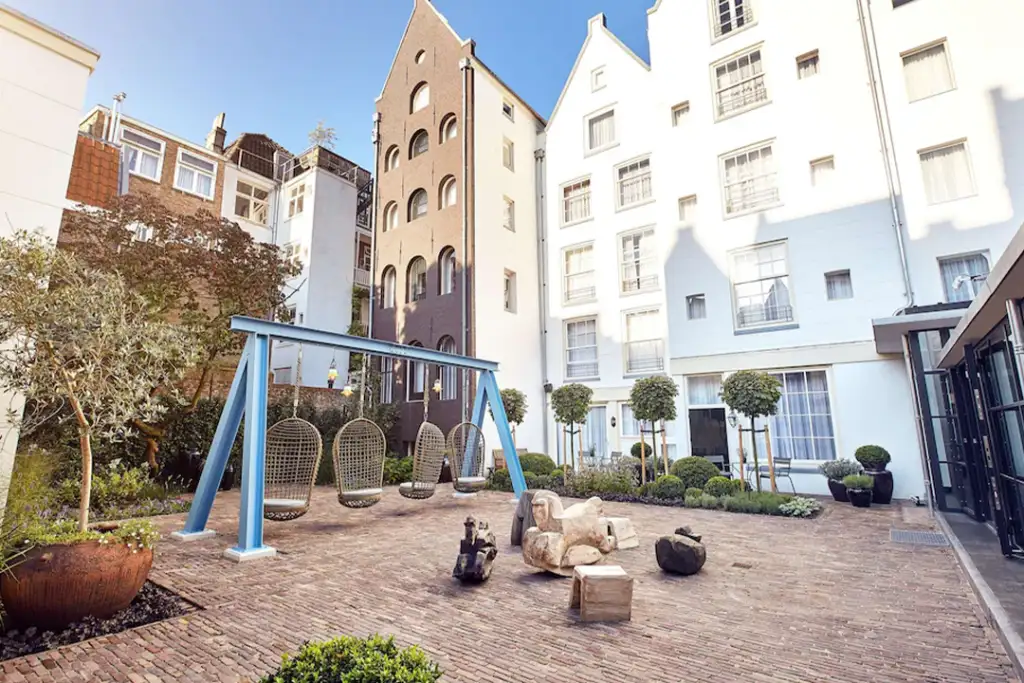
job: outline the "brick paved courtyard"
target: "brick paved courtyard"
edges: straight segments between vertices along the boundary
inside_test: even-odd
[[[215,539],[189,544],[162,541],[151,578],[203,607],[192,615],[0,664],[0,682],[77,681],[253,681],[304,640],[343,634],[393,633],[405,644],[419,643],[445,669],[447,682],[533,681],[634,683],[723,682],[1015,682],[1011,666],[948,548],[893,545],[889,540],[889,528],[927,528],[923,510],[892,507],[856,510],[847,505],[829,505],[824,516],[811,521],[609,503],[608,512],[633,518],[642,546],[610,557],[636,578],[632,623],[617,625],[578,625],[566,614],[569,580],[545,577],[527,569],[507,541],[513,508],[509,494],[485,493],[474,499],[455,499],[443,488],[432,500],[407,501],[390,488],[381,504],[362,512],[340,508],[330,489],[317,489],[311,514],[291,523],[266,523],[266,540],[281,552],[276,558],[237,566],[219,558],[236,534],[237,493],[220,495],[210,525],[222,534]],[[501,550],[491,580],[483,586],[464,590],[449,579],[467,513],[492,522]],[[661,575],[654,560],[653,540],[683,523],[704,534],[709,559],[701,575],[671,578]],[[182,516],[161,519],[165,533],[181,527]]]

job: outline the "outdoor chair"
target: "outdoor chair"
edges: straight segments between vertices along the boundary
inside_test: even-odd
[[[780,479],[787,479],[790,483],[791,491],[795,494],[795,486],[791,476],[791,458],[773,458],[774,470],[774,475],[777,487]],[[758,478],[768,481],[770,486],[771,476],[769,468],[765,465],[761,465],[757,474]],[[752,465],[748,465],[748,472],[750,476],[752,487],[755,470]]]

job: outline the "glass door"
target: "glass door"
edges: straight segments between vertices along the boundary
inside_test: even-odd
[[[607,427],[607,406],[600,406],[592,406],[588,414],[587,420],[583,427],[582,438],[584,464],[590,466],[598,466],[610,458],[610,454],[608,450]]]

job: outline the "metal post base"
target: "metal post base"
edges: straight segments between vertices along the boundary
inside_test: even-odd
[[[208,528],[197,532],[174,531],[170,535],[170,539],[182,542],[190,542],[202,540],[216,536],[216,531]]]
[[[265,558],[274,557],[277,552],[275,548],[268,546],[264,546],[250,550],[242,550],[236,547],[226,549],[223,554],[223,558],[240,563]]]

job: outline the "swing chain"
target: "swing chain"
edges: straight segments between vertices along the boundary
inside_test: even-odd
[[[302,375],[302,345],[300,344],[297,354],[296,376],[296,380],[294,385],[292,406],[293,410],[292,415],[293,418],[297,417],[297,409],[299,401],[299,394]]]

